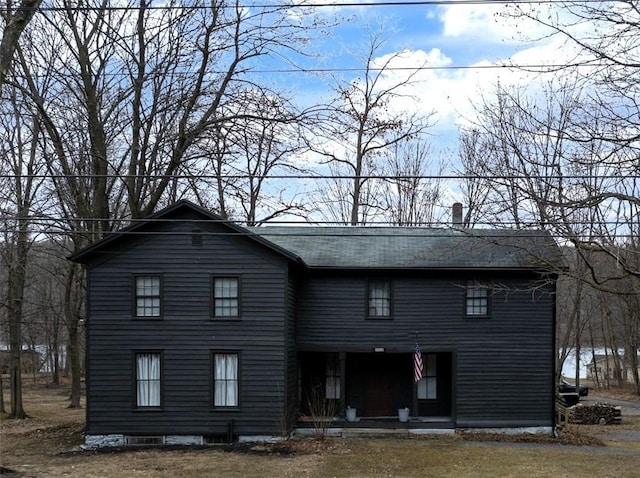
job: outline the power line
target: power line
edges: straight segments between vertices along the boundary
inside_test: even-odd
[[[532,64],[515,64],[509,63],[485,65],[451,65],[408,67],[343,67],[309,68],[304,67],[290,68],[258,69],[249,70],[245,73],[266,74],[292,74],[296,73],[307,74],[336,73],[350,73],[377,72],[422,71],[473,70],[531,70],[536,73],[553,72],[560,69],[573,68],[592,67],[593,65],[586,61],[575,63],[560,63],[546,64],[542,63]],[[194,70],[168,73],[160,75],[164,78],[177,78],[188,77],[198,72]],[[130,77],[131,73],[119,72],[102,72],[100,77]],[[74,78],[74,73],[57,73],[52,76]],[[33,78],[42,78],[49,76],[37,73],[29,76]],[[226,71],[207,71],[212,74],[224,74]],[[15,78],[25,78],[25,74],[16,74]],[[148,74],[148,79],[156,78],[156,75]]]
[[[125,180],[130,179],[161,180],[165,179],[212,180],[270,179],[281,180],[320,180],[324,179],[337,180],[373,180],[377,179],[391,181],[430,180],[485,180],[489,181],[496,180],[593,180],[612,179],[635,180],[640,179],[640,174],[629,174],[622,172],[618,174],[574,174],[570,175],[548,174],[506,174],[502,175],[454,174],[426,175],[392,175],[388,174],[370,175],[304,174],[270,174],[266,175],[242,173],[236,174],[156,174],[145,175],[117,174],[108,174],[104,175],[96,174],[26,174],[22,175],[12,174],[0,174],[0,179],[115,179]]]
[[[240,224],[245,221],[221,218],[217,219],[169,218],[163,218],[145,217],[141,218],[123,217],[119,218],[115,217],[107,218],[92,217],[88,218],[70,218],[42,215],[23,216],[23,217],[6,215],[0,217],[0,221],[6,222],[22,220],[40,226],[48,224],[60,227],[60,223],[94,223],[109,222],[113,224],[126,224],[130,227],[139,224],[190,224],[194,225],[213,224],[224,224],[231,223]],[[511,228],[519,226],[538,227],[543,223],[553,226],[591,226],[593,221],[586,219],[572,218],[567,220],[545,221],[540,220],[530,221],[522,220],[518,221],[512,220],[476,221],[473,226],[483,230],[491,229],[497,231],[496,227]],[[343,227],[360,227],[364,228],[385,226],[411,227],[411,225],[399,226],[387,220],[370,220],[363,224],[355,226],[347,225],[345,221],[333,220],[319,220],[315,219],[305,220],[292,220],[276,219],[266,222],[265,226],[287,225],[294,226]],[[442,219],[418,222],[414,227],[451,227],[451,221]],[[629,226],[629,220],[619,221],[611,219],[597,221],[598,225]],[[83,229],[79,232],[91,233],[91,230]],[[120,232],[115,230],[106,232],[111,234]],[[448,206],[439,205],[443,209],[448,209]],[[189,234],[183,231],[179,234]]]
[[[269,223],[258,228],[259,232],[225,232],[197,231],[199,235],[210,237],[259,237],[269,240],[269,237],[326,237],[330,238],[343,237],[338,234],[332,233],[331,229],[363,229],[362,233],[350,233],[347,237],[372,237],[371,232],[376,232],[375,237],[432,238],[461,237],[467,237],[490,241],[500,239],[513,239],[518,238],[518,233],[522,233],[523,237],[549,239],[554,231],[533,226],[519,229],[509,228],[480,228],[475,226],[468,228],[454,227],[450,224],[442,223],[436,226],[424,225],[405,226],[386,223],[352,226],[344,224],[328,226],[300,223],[291,223],[291,228],[297,230],[289,233],[281,232],[269,232]],[[194,231],[139,231],[117,230],[102,233],[101,239],[117,236],[143,237],[148,236],[185,237],[194,235]],[[58,236],[73,235],[92,236],[92,231],[76,229],[53,231],[45,229],[30,231],[34,235],[54,234]],[[583,234],[594,240],[598,238],[608,240],[613,236],[616,240],[625,239],[637,239],[636,235],[630,232],[607,234],[603,233],[595,234]],[[11,233],[12,229],[0,229],[0,233]],[[388,233],[380,232],[386,229],[393,229],[395,233]],[[309,233],[299,232],[304,228],[310,228]],[[414,231],[420,230],[420,234],[409,233],[410,229]],[[563,240],[568,240],[572,237],[558,236]],[[408,230],[406,234],[400,233],[402,229]],[[241,223],[230,221],[244,228]],[[324,232],[318,232],[318,229],[328,229]],[[280,226],[280,230],[289,226]],[[578,238],[584,235],[575,234]]]
[[[321,221],[315,220],[308,222],[279,220],[266,223],[260,226],[245,226],[242,221],[237,221],[230,219],[196,219],[174,218],[170,219],[143,218],[139,219],[125,219],[113,222],[127,223],[127,227],[102,232],[103,236],[124,235],[146,235],[150,234],[188,236],[195,233],[212,236],[257,235],[291,237],[334,236],[336,230],[350,231],[348,236],[371,236],[374,231],[378,237],[378,231],[389,229],[395,229],[393,233],[380,232],[380,237],[394,236],[411,237],[424,237],[442,237],[450,232],[456,235],[460,232],[473,236],[475,231],[479,237],[501,237],[506,235],[511,238],[514,233],[518,232],[529,235],[541,231],[539,225],[533,223],[527,228],[522,227],[518,229],[506,226],[515,225],[512,221],[499,224],[500,228],[496,227],[495,223],[484,222],[475,224],[473,228],[464,228],[460,226],[452,226],[452,222],[447,220],[417,223],[413,225],[398,225],[388,221],[369,221],[365,224],[351,225],[341,221]],[[129,230],[128,228],[146,225],[163,225],[186,224],[190,226],[218,225],[231,224],[245,228],[251,228],[246,232],[230,231],[226,232],[199,230],[160,231],[156,230],[151,231]],[[66,229],[58,232],[67,233],[80,233],[90,235],[93,231],[85,229]],[[70,222],[102,222],[102,219],[92,218],[86,220],[76,219],[66,220]],[[270,231],[271,226],[276,227],[278,231]],[[40,221],[38,225],[44,225],[48,221]],[[406,234],[397,231],[405,229]],[[574,225],[584,225],[577,221]],[[13,229],[5,228],[5,231]]]
[[[215,7],[224,9],[249,8],[268,9],[303,8],[310,9],[323,8],[374,7],[400,7],[423,6],[484,5],[519,5],[564,4],[567,0],[419,0],[415,1],[402,1],[360,2],[356,1],[338,2],[327,2],[288,4],[282,3],[256,3],[246,2],[235,5],[226,5]],[[24,11],[60,12],[73,11],[77,12],[92,11],[127,11],[140,9],[140,7],[131,5],[115,6],[110,5],[105,7],[99,6],[79,6],[67,7],[41,6],[35,9],[21,8],[12,9],[11,13],[19,10]],[[145,10],[207,10],[213,7],[205,5],[149,5],[145,6]],[[583,0],[574,3],[588,4],[601,3],[601,0]],[[10,10],[6,8],[1,11],[6,14]]]

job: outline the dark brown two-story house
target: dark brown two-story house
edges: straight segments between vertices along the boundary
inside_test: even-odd
[[[467,230],[460,228],[360,227],[241,227],[189,202],[183,200],[71,256],[87,268],[87,414],[86,445],[97,446],[149,443],[208,443],[232,439],[246,440],[267,439],[304,428],[315,401],[333,404],[332,430],[371,426],[399,427],[418,434],[434,429],[500,429],[552,432],[554,421],[554,373],[555,277],[550,266],[562,260],[552,237],[543,231]],[[346,408],[356,410],[356,423],[345,420]],[[397,411],[408,409],[410,418],[401,422]],[[421,369],[416,377],[418,347]]]

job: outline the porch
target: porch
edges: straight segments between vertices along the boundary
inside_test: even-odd
[[[452,398],[453,354],[449,352],[423,352],[424,371],[422,380],[414,382],[414,368],[413,353],[309,353],[299,353],[299,407],[300,417],[296,425],[300,429],[317,427],[319,420],[329,421],[327,427],[345,429],[415,430],[424,428],[435,429],[446,429],[454,427]]]

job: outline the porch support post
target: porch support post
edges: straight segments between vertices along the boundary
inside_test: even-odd
[[[413,398],[412,411],[411,416],[414,417],[418,417],[418,392],[417,388],[418,388],[417,383],[414,378],[413,380],[413,375],[412,373],[413,393]]]
[[[339,357],[340,379],[340,411],[344,413],[346,409],[346,356],[346,352],[339,352]]]

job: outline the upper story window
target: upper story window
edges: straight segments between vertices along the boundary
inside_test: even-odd
[[[467,316],[487,316],[489,313],[489,290],[486,284],[474,281],[468,281],[466,289],[466,307],[465,312]]]
[[[368,282],[368,317],[373,318],[391,318],[392,305],[391,286],[390,281],[378,280],[373,280]]]
[[[135,313],[136,317],[161,317],[161,279],[160,275],[137,275],[135,278]]]
[[[236,277],[217,277],[213,279],[213,314],[214,318],[238,318],[240,306],[239,291],[239,279]]]
[[[157,408],[161,406],[161,353],[157,352],[135,354],[136,377],[136,407],[141,408],[153,407]]]

